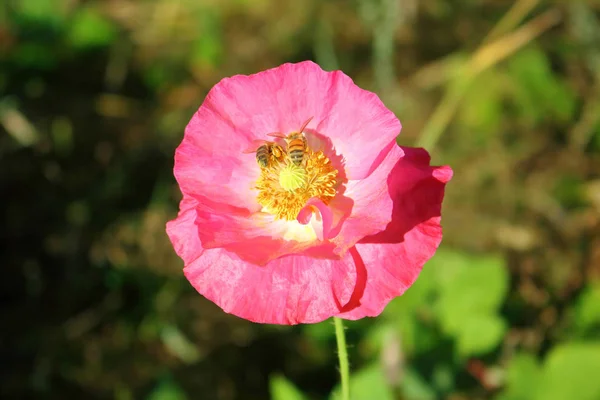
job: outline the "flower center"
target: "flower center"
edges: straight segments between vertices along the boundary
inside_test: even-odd
[[[294,159],[289,154],[279,159],[272,157],[265,167],[261,167],[261,173],[255,186],[258,191],[257,201],[263,206],[263,210],[274,215],[279,219],[294,220],[310,198],[317,197],[327,205],[336,193],[338,171],[332,165],[328,157],[321,151],[314,152],[307,147],[300,162],[298,162],[298,155],[294,153]]]
[[[279,184],[284,190],[292,192],[302,187],[306,182],[306,172],[303,168],[292,163],[287,163],[285,167],[279,172]]]

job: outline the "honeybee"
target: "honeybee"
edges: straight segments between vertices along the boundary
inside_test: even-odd
[[[274,142],[261,140],[262,141],[254,141],[261,145],[254,150],[248,150],[243,153],[256,153],[256,160],[258,164],[261,168],[265,168],[270,165],[274,161],[282,161],[286,155],[285,150],[281,146]]]
[[[307,147],[307,142],[306,138],[303,133],[304,130],[313,117],[312,117],[305,121],[301,128],[298,132],[294,132],[286,136],[279,133],[272,133],[268,135],[271,136],[281,138],[285,140],[287,149],[287,153],[289,158],[294,164],[298,166],[302,164]]]

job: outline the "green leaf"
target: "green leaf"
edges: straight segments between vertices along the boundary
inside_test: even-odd
[[[57,27],[61,25],[64,20],[64,16],[62,12],[63,7],[61,0],[21,0],[17,2],[14,2],[17,15],[17,19],[21,20],[34,21],[38,23],[45,24]]]
[[[455,386],[455,380],[453,368],[450,364],[443,361],[436,363],[433,370],[431,378],[431,382],[438,392],[442,392],[447,394],[452,392]]]
[[[600,283],[596,282],[595,284],[588,285],[579,298],[575,310],[576,322],[577,330],[584,335],[586,331],[590,330],[595,326],[600,326]]]
[[[414,399],[425,400],[436,399],[436,392],[428,385],[427,381],[420,376],[421,375],[410,367],[403,372],[401,387],[404,399]]]
[[[539,383],[541,368],[533,355],[523,353],[515,355],[510,361],[506,373],[506,387],[501,397],[504,400],[527,400],[531,399]]]
[[[549,113],[559,121],[564,122],[569,121],[575,112],[575,96],[572,90],[552,72],[549,59],[542,50],[532,45],[515,54],[508,63],[508,71],[516,81],[514,86],[516,99],[524,116],[533,117],[535,122],[545,119]]]
[[[223,52],[222,45],[220,38],[210,35],[201,35],[195,42],[191,55],[191,62],[194,64],[207,64],[213,66],[217,66],[220,62]]]
[[[480,315],[472,314],[460,327],[457,333],[457,343],[459,356],[467,357],[473,355],[483,354],[492,350],[501,342],[506,331],[506,324],[504,320],[495,315]]]
[[[469,322],[472,314],[480,315],[495,314],[504,299],[508,286],[508,275],[502,259],[498,256],[481,256],[477,257],[464,254],[461,256],[462,264],[457,264],[456,254],[448,267],[455,271],[446,275],[441,282],[441,291],[436,308],[442,327],[446,333],[453,334],[463,330],[462,326]]]
[[[505,322],[496,314],[504,299],[508,288],[508,274],[502,257],[493,255],[477,256],[461,252],[444,250],[435,260],[439,289],[439,296],[434,305],[434,311],[444,332],[456,339],[459,355],[463,357],[489,352],[500,343],[506,330]]]
[[[157,62],[146,66],[143,72],[143,78],[146,84],[152,89],[157,90],[167,82],[168,82],[172,73],[166,65]]]
[[[301,400],[305,399],[304,395],[288,380],[284,376],[280,375],[276,375],[271,377],[269,383],[271,396],[273,400]]]
[[[221,63],[224,51],[221,18],[218,13],[206,10],[199,16],[201,23],[201,32],[199,32],[191,48],[190,56],[190,60],[193,65],[207,65],[215,67]]]
[[[553,190],[553,197],[566,209],[573,209],[585,206],[586,202],[584,193],[583,182],[576,176],[566,174],[556,178]]]
[[[471,262],[469,255],[463,252],[441,247],[437,252],[435,256],[431,259],[427,265],[429,269],[435,269],[435,279],[437,287],[442,288],[452,283],[456,278]]]
[[[423,312],[420,313],[412,311],[400,312],[395,315],[395,320],[385,319],[378,325],[370,329],[366,339],[371,348],[377,349],[382,346],[381,339],[383,335],[383,329],[392,329],[400,334],[402,345],[402,350],[408,355],[416,353],[424,352],[434,347],[439,342],[439,338],[432,323],[428,324],[423,318],[429,318],[432,314],[428,307],[430,306],[424,302],[420,305]]]
[[[313,340],[319,342],[324,342],[329,340],[334,337],[335,331],[333,326],[331,320],[327,320],[322,322],[313,324],[307,324],[302,327],[304,334],[308,336]]]
[[[161,380],[154,390],[150,393],[146,400],[187,400],[188,398],[185,393],[177,383],[170,378],[166,378]]]
[[[350,395],[352,400],[371,400],[375,399],[380,400],[394,400],[393,392],[386,380],[380,365],[374,364],[363,369],[356,373],[351,375],[350,380]],[[339,384],[332,393],[331,398],[333,400],[338,400],[341,398]]]
[[[15,52],[12,54],[12,58],[20,67],[42,69],[40,70],[50,69],[56,66],[58,62],[57,56],[52,47],[44,44],[31,42],[25,42],[17,46]]]
[[[367,331],[363,340],[363,354],[366,348],[370,355],[381,352],[386,345],[388,340],[392,338],[396,339],[398,336],[398,332],[395,325],[386,321],[381,321],[380,323],[374,325]]]
[[[555,347],[548,355],[544,364],[540,382],[533,398],[535,400],[563,400],[567,399],[588,400],[595,400],[600,399],[600,380],[598,376],[600,369],[600,344],[573,343]]]
[[[84,7],[78,9],[72,20],[68,34],[68,39],[74,47],[83,48],[100,47],[108,45],[117,38],[117,32],[115,27],[111,21],[107,19],[97,11],[88,7]]]
[[[462,129],[465,133],[460,140],[472,142],[477,140],[478,144],[484,144],[488,138],[494,134],[499,132],[502,127],[502,120],[505,116],[504,103],[503,105],[504,83],[505,77],[497,72],[495,69],[490,69],[479,75],[469,88],[460,109],[459,120],[466,129]]]

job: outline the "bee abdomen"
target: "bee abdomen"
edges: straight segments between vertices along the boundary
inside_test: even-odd
[[[268,160],[269,154],[268,146],[264,145],[262,145],[257,149],[256,154],[256,158],[257,162],[262,168],[266,168],[268,164]]]
[[[306,149],[306,139],[303,137],[295,137],[288,142],[288,153],[291,160],[294,164],[299,165],[302,163]]]
[[[304,149],[290,149],[289,151],[289,155],[292,162],[297,165],[301,164],[303,160],[304,154]]]

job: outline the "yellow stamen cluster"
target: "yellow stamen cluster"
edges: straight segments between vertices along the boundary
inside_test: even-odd
[[[303,165],[297,166],[287,158],[280,162],[273,162],[268,166],[261,169],[261,174],[255,185],[259,192],[257,198],[258,202],[263,206],[265,210],[280,219],[295,220],[299,212],[310,198],[317,197],[327,205],[336,193],[338,171],[333,167],[328,157],[321,151],[314,152],[308,148],[304,156]]]

